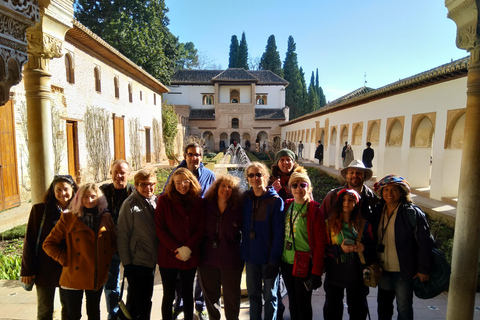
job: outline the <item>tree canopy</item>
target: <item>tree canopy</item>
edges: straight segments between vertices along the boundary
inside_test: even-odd
[[[302,110],[304,105],[304,102],[302,88],[302,82],[300,72],[298,65],[297,55],[295,51],[296,49],[296,45],[292,36],[289,36],[288,41],[286,56],[284,63],[284,79],[289,82],[289,84],[286,89],[285,98],[286,106],[290,107],[290,119],[294,119],[304,114]]]
[[[170,77],[178,66],[185,63],[194,63],[193,51],[191,46],[186,44],[182,47],[178,40],[168,29],[169,21],[167,16],[168,10],[164,0],[82,0],[77,0],[75,7],[75,18],[131,60],[160,81],[168,85],[170,81]]]
[[[248,63],[248,46],[246,40],[245,31],[244,33],[243,31],[241,40],[239,45],[237,59],[236,67],[238,68],[242,68],[246,70],[250,69],[249,68]]]
[[[239,48],[239,44],[238,39],[236,35],[232,35],[231,40],[229,58],[229,63],[228,68],[236,68],[237,62],[238,52]]]
[[[259,68],[261,70],[269,70],[281,77],[283,77],[283,72],[282,65],[279,52],[278,52],[274,35],[270,35],[267,41],[267,44],[264,52],[261,58]]]

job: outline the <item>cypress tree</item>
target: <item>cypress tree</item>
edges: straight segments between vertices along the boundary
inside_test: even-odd
[[[259,70],[269,70],[281,77],[283,77],[283,72],[281,64],[280,55],[277,49],[276,43],[274,35],[270,35],[268,39],[265,51],[262,56],[260,61]]]
[[[316,78],[315,85],[317,93],[319,108],[321,108],[326,105],[326,98],[323,92],[323,90],[319,84],[319,82],[318,67],[316,70]]]
[[[245,31],[244,33],[243,31],[241,40],[239,45],[237,58],[236,67],[239,68],[243,68],[246,70],[250,69],[249,68],[248,63],[248,48],[245,35]]]
[[[231,38],[230,50],[229,57],[229,63],[228,68],[236,68],[237,66],[237,59],[238,55],[239,45],[238,39],[236,35],[233,35]]]
[[[289,82],[289,84],[286,89],[286,104],[290,109],[290,119],[294,119],[298,117],[301,113],[301,109],[304,103],[302,91],[302,83],[300,73],[298,66],[297,55],[295,51],[296,49],[296,45],[292,36],[289,36],[288,41],[286,56],[284,63],[284,79]]]

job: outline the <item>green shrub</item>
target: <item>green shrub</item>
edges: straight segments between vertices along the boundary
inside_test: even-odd
[[[169,168],[158,168],[156,171],[157,181],[156,190],[155,194],[159,195],[163,190],[168,178],[168,177],[172,170]]]
[[[10,255],[0,252],[0,279],[13,280],[18,280],[19,278],[21,266],[21,255]]]
[[[2,240],[10,240],[24,237],[26,233],[26,224],[18,226],[17,226],[2,233]]]
[[[307,173],[312,183],[313,191],[313,197],[316,202],[321,203],[325,197],[328,192],[333,189],[341,186],[340,182],[336,179],[320,172],[320,171],[314,168],[307,168]]]

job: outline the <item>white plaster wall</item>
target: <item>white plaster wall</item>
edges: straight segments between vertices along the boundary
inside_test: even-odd
[[[324,165],[331,166],[340,169],[340,147],[344,145],[339,139],[341,125],[349,125],[349,143],[351,139],[352,124],[363,122],[362,141],[360,145],[353,146],[355,157],[360,159],[367,140],[368,120],[380,120],[380,134],[378,146],[371,146],[375,151],[375,157],[373,163],[374,174],[379,179],[388,174],[394,173],[404,176],[407,180],[411,179],[414,184],[424,184],[427,180],[425,172],[430,172],[428,162],[428,170],[425,170],[425,164],[421,165],[414,158],[421,155],[424,159],[433,154],[433,162],[431,170],[431,187],[430,196],[435,199],[439,199],[443,196],[456,196],[458,188],[458,175],[460,168],[460,158],[457,152],[444,149],[445,141],[447,114],[448,110],[466,108],[466,88],[467,78],[465,77],[377,100],[354,107],[332,112],[299,122],[282,126],[282,142],[288,132],[315,127],[315,121],[319,122],[319,128],[325,127],[325,120],[329,119],[328,138],[328,146],[324,151]],[[410,139],[413,115],[433,112],[436,116],[432,148],[424,150],[413,150],[410,146]],[[404,116],[403,140],[401,147],[386,147],[387,119]],[[333,126],[337,127],[337,147],[331,147],[331,130]],[[314,160],[312,152],[309,159]]]
[[[167,100],[169,104],[182,105],[189,105],[193,109],[206,109],[210,108],[213,109],[215,105],[203,105],[203,94],[214,94],[214,86],[202,86],[204,85],[199,86],[195,85],[196,86],[169,86],[170,92],[163,94],[165,100]],[[214,96],[215,100],[218,98]],[[179,92],[182,94],[177,94]]]
[[[267,104],[263,105],[260,106],[263,108],[265,107],[270,108],[283,108],[285,105],[285,90],[282,90],[284,86],[274,86],[260,85],[256,85],[255,90],[255,95],[260,94],[267,94]]]
[[[159,120],[161,126],[161,93],[154,91],[128,76],[113,66],[98,59],[87,52],[75,47],[67,41],[64,49],[72,55],[75,77],[75,83],[71,84],[66,82],[65,57],[58,58],[50,60],[51,85],[63,89],[63,95],[66,108],[62,118],[78,121],[78,145],[80,170],[84,172],[88,171],[88,166],[85,136],[85,126],[83,117],[87,107],[92,106],[98,106],[117,116],[124,116],[125,150],[126,160],[130,162],[129,125],[129,120],[133,118],[139,118],[142,130],[140,129],[142,160],[145,156],[145,138],[144,127],[153,127],[153,118]],[[16,96],[15,109],[18,114],[18,104],[25,100],[25,90],[23,81],[12,89]],[[95,91],[94,72],[95,66],[100,67],[101,83],[101,93]],[[113,119],[109,124],[109,140],[112,160],[114,155]],[[65,155],[63,159],[61,173],[66,173],[68,169],[67,151],[65,146]],[[21,149],[25,143],[21,134],[17,129],[17,150]],[[119,79],[119,98],[115,98],[114,81],[116,75]],[[20,181],[24,181],[29,178],[26,170],[19,170]],[[129,102],[128,89],[128,83],[132,83],[133,103]],[[153,141],[153,131],[151,131],[151,151],[154,152]],[[27,160],[19,158],[21,154],[17,152],[19,164]],[[143,94],[140,101],[140,90]],[[154,104],[154,94],[157,98]],[[62,120],[63,125],[66,122]]]
[[[249,84],[248,86],[242,85],[244,86],[238,85],[222,85],[219,89],[219,95],[220,93],[219,102],[222,103],[230,103],[230,91],[234,89],[240,91],[240,99],[239,103],[251,103],[251,92],[252,88]]]
[[[412,187],[425,187],[430,185],[430,162],[431,148],[411,148],[409,155],[409,162],[408,166],[409,172],[408,177],[408,181]]]

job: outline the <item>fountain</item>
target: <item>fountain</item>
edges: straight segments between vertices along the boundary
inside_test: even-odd
[[[243,148],[238,143],[235,147],[232,143],[227,149],[224,155],[220,160],[215,166],[214,171],[215,174],[223,174],[228,173],[237,177],[241,179],[240,185],[243,191],[244,190],[248,189],[247,183],[244,178],[243,168],[251,162]]]

